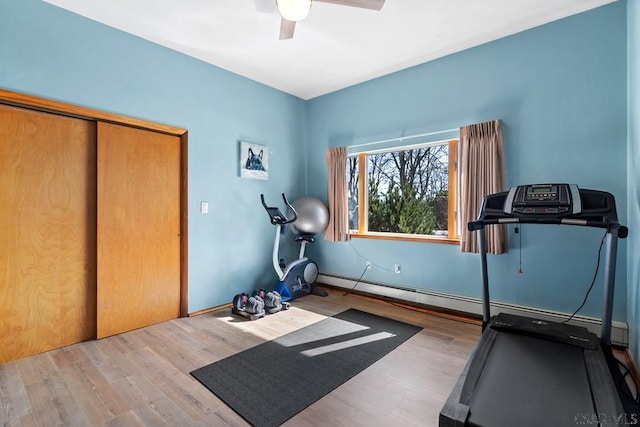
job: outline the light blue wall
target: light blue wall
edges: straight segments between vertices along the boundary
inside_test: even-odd
[[[545,181],[564,181],[615,193],[622,222],[628,211],[632,225],[638,227],[637,167],[625,170],[627,150],[638,159],[637,123],[638,95],[630,96],[629,145],[627,141],[627,40],[637,40],[637,5],[629,5],[629,34],[626,29],[626,2],[616,3],[306,102],[220,69],[70,13],[37,0],[0,0],[0,87],[189,129],[189,312],[229,302],[235,293],[271,285],[270,254],[273,230],[258,202],[261,191],[274,201],[283,190],[294,198],[305,193],[308,179],[310,195],[326,198],[325,148],[332,146],[356,144],[395,136],[435,131],[496,118],[504,120],[508,184]],[[578,305],[592,277],[600,231],[579,229],[534,228],[523,228],[523,275],[517,275],[519,251],[511,229],[511,254],[490,259],[493,297],[498,300],[568,312]],[[377,265],[364,279],[472,296],[479,296],[479,261],[477,255],[461,254],[456,246],[402,242],[355,240],[346,245],[319,241],[311,249],[324,272],[357,278],[364,269],[364,258]],[[624,321],[627,307],[637,323],[637,262],[640,252],[636,239],[627,272],[627,242],[621,242],[617,283],[624,284],[629,273],[630,305],[625,304],[627,288],[618,286],[615,303],[615,319]],[[242,139],[270,146],[271,166],[269,181],[239,179],[237,142]],[[599,282],[582,314],[599,316],[601,288]],[[638,74],[638,54],[630,56],[629,74]],[[199,214],[199,202],[205,200],[211,203],[210,215]],[[400,276],[384,271],[395,263],[403,265]]]
[[[610,191],[617,197],[620,220],[625,223],[627,210],[626,34],[626,2],[618,2],[311,100],[309,104],[309,188],[311,195],[326,199],[326,147],[352,145],[394,137],[449,129],[472,123],[495,119],[503,119],[506,154],[507,185],[553,181],[575,183],[582,187]],[[491,295],[496,300],[570,313],[580,304],[594,273],[601,231],[574,227],[537,227],[529,225],[522,228],[522,258],[524,274],[518,275],[520,253],[516,236],[510,228],[511,250],[508,255],[490,257]],[[471,296],[480,297],[480,268],[478,255],[462,254],[455,245],[355,239],[348,243],[320,242],[311,249],[323,272],[357,279],[364,270],[366,260],[371,260],[375,267],[362,279],[378,282]],[[614,319],[626,320],[626,242],[622,240],[619,249]],[[602,286],[599,280],[581,314],[600,317],[602,304]],[[402,264],[402,274],[392,273],[394,263]]]
[[[637,365],[640,360],[640,0],[629,0],[627,4],[628,79],[628,182],[628,213],[630,230],[628,263],[627,314],[630,331],[630,348]]]
[[[274,201],[283,190],[295,198],[304,193],[304,174],[306,117],[304,101],[231,73],[79,16],[37,0],[0,0],[0,88],[7,89],[188,129],[189,135],[189,297],[189,311],[192,312],[229,302],[236,293],[272,285],[275,276],[270,261],[273,228],[260,204],[259,195],[262,191]],[[270,173],[268,181],[239,179],[239,139],[268,145],[270,150]],[[200,201],[210,201],[210,213],[204,216],[199,213]]]

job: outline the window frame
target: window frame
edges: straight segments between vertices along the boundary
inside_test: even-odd
[[[443,145],[448,143],[448,236],[443,236],[386,232],[376,232],[368,231],[368,207],[367,168],[361,166],[367,164],[367,156],[381,151],[377,150],[368,152],[364,151],[349,157],[357,157],[360,166],[358,170],[358,208],[359,226],[358,230],[349,230],[350,237],[356,238],[427,242],[433,243],[460,244],[460,236],[458,225],[458,154],[459,138],[443,141]],[[406,147],[394,147],[383,151],[402,151]],[[429,145],[441,145],[439,144],[425,144]]]

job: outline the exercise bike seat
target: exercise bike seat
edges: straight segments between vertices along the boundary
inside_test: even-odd
[[[296,242],[301,242],[303,241],[308,243],[312,243],[315,241],[315,237],[314,235],[306,234],[301,234],[303,235],[296,236],[295,239]]]

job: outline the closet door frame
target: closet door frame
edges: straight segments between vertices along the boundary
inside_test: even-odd
[[[34,110],[101,122],[113,123],[172,135],[180,138],[180,263],[180,317],[188,317],[188,270],[187,266],[188,254],[188,206],[187,175],[188,160],[187,156],[188,150],[188,130],[181,128],[147,121],[61,102],[0,89],[0,103]]]

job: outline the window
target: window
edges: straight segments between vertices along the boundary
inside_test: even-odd
[[[458,236],[456,224],[456,168],[458,139],[360,153],[348,156],[347,165],[348,195],[350,228],[353,237],[362,237],[450,242],[457,242]]]

